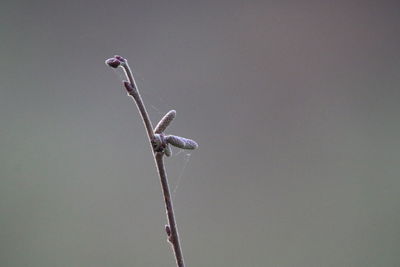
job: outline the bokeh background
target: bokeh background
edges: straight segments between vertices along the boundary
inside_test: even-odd
[[[239,267],[400,266],[400,125],[399,121],[400,81],[400,5],[398,1],[40,1],[2,1],[0,13],[1,56],[0,71],[0,267],[139,266],[175,266],[164,232],[165,216],[160,186],[145,133],[136,108],[121,86],[122,74],[105,66],[104,60],[116,54],[128,57],[154,124],[168,109],[176,109],[178,114],[169,132],[196,139],[201,147],[189,155],[184,151],[174,150],[175,156],[166,161],[172,188],[179,184],[174,197],[177,218],[187,266],[220,266]]]

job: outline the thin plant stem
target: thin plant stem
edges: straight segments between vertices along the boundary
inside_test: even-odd
[[[138,88],[131,70],[127,62],[125,62],[122,66],[127,77],[133,90],[129,91],[128,90],[129,95],[133,97],[135,101],[141,115],[143,123],[144,123],[150,141],[154,139],[154,133],[152,124],[140,94]]]
[[[165,229],[168,236],[168,240],[172,246],[175,256],[177,267],[184,267],[184,261],[179,238],[176,221],[174,213],[168,181],[163,159],[166,150],[160,151],[156,151],[155,148],[157,143],[157,139],[154,132],[152,124],[149,118],[149,116],[139,92],[138,88],[131,70],[126,60],[119,56],[114,57],[106,61],[109,66],[115,68],[121,65],[129,81],[125,81],[124,85],[127,90],[129,95],[133,98],[141,115],[142,120],[145,126],[150,144],[152,148],[154,158],[158,172],[164,198],[168,224]],[[160,137],[165,148],[166,144],[162,133],[156,133]],[[165,124],[169,124],[172,118]]]
[[[163,160],[163,154],[159,152],[156,152],[155,155],[156,164],[157,166],[160,179],[165,202],[166,212],[168,220],[169,231],[166,232],[169,236],[168,240],[171,243],[174,250],[176,261],[178,267],[184,267],[184,261],[180,245],[180,241],[175,219],[173,206],[171,198],[169,186]]]

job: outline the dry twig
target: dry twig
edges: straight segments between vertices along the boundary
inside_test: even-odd
[[[169,111],[160,121],[154,130],[142,99],[139,92],[131,70],[126,59],[120,56],[114,56],[114,57],[106,60],[106,64],[111,67],[114,68],[122,67],[128,80],[123,82],[129,96],[133,98],[139,111],[146,129],[149,141],[152,147],[153,153],[161,183],[165,204],[168,223],[165,227],[168,239],[172,246],[175,254],[176,262],[178,267],[184,267],[184,261],[181,248],[174,211],[169,188],[166,171],[164,166],[163,155],[170,156],[171,152],[170,145],[185,149],[196,149],[198,146],[195,141],[182,137],[171,135],[164,135],[164,132],[176,115],[175,110]]]

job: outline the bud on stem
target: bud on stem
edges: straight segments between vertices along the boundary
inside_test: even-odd
[[[191,150],[196,149],[198,146],[198,144],[194,141],[193,140],[177,136],[171,135],[165,136],[165,138],[167,143],[179,148]]]
[[[159,122],[155,128],[154,131],[156,134],[159,134],[165,131],[165,130],[170,124],[175,117],[176,116],[176,112],[175,110],[171,110],[165,115],[164,116]]]

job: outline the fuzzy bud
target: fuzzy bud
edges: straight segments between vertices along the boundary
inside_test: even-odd
[[[154,132],[159,134],[160,133],[164,132],[165,130],[170,124],[175,117],[176,116],[176,112],[175,110],[171,110],[165,115],[164,116],[159,122],[155,128]]]
[[[171,236],[171,230],[169,225],[165,225],[165,230],[166,232],[168,237]]]
[[[119,63],[126,63],[126,59],[118,55],[115,55],[114,58],[118,60],[119,61],[121,62]]]
[[[198,144],[194,141],[193,140],[177,136],[171,135],[169,135],[165,137],[165,139],[167,143],[179,148],[184,149],[192,150],[197,148],[198,146]]]
[[[127,60],[122,57],[118,55],[116,55],[112,58],[110,58],[105,61],[106,65],[107,65],[113,68],[117,68],[123,64],[126,64]]]
[[[105,63],[107,65],[110,67],[114,68],[118,68],[119,67],[121,63],[118,59],[114,58],[110,58],[106,60]]]
[[[134,86],[133,88],[131,84],[131,83],[127,81],[123,81],[124,86],[128,93],[130,94],[134,92],[135,90]]]

